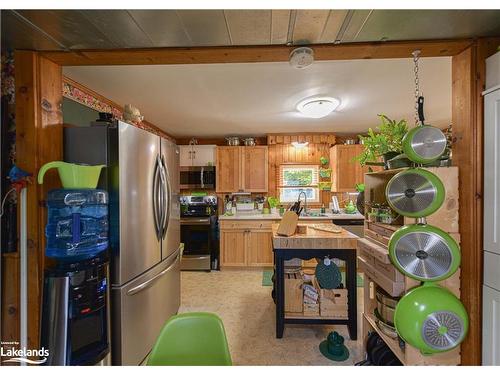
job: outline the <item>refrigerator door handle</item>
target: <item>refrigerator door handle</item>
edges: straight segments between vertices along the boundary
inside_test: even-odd
[[[205,168],[201,167],[200,180],[201,180],[200,182],[201,188],[202,188],[206,187],[204,185],[204,169]]]
[[[165,196],[166,207],[164,207],[164,214],[162,222],[161,237],[164,238],[168,228],[170,218],[171,208],[171,195],[170,176],[163,157],[162,155],[161,163],[165,176],[164,182],[165,182],[164,196]]]
[[[159,239],[162,239],[164,236],[164,230],[165,222],[167,214],[167,207],[169,203],[165,195],[166,195],[168,176],[166,175],[163,161],[163,157],[158,157],[159,168],[160,172],[159,193],[159,200],[161,203],[160,209],[159,232]]]
[[[181,253],[179,248],[177,251],[178,253],[175,258],[173,262],[165,269],[150,279],[126,292],[127,295],[134,295],[148,288],[153,285],[153,283],[170,271],[176,264],[180,258]]]
[[[160,166],[157,157],[154,169],[153,178],[153,200],[152,198],[153,206],[153,213],[155,228],[155,230],[158,240],[160,239],[160,228],[159,205],[158,199],[159,193],[159,170]]]

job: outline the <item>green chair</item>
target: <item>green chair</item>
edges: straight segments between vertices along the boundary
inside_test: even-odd
[[[164,326],[149,356],[147,363],[148,366],[228,366],[232,365],[230,354],[223,324],[220,318],[215,314],[203,312],[181,314],[171,317]]]

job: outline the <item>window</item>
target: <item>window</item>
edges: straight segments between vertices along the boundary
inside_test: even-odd
[[[280,201],[285,203],[297,201],[298,197],[301,192],[305,192],[307,197],[307,202],[319,202],[318,173],[318,165],[292,165],[286,164],[280,166],[278,179],[279,183],[280,197]]]

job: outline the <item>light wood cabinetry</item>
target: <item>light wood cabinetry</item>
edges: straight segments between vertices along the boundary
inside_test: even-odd
[[[268,266],[273,265],[272,236],[271,230],[262,230],[256,231],[255,230],[247,232],[247,265],[252,266]]]
[[[216,154],[217,166],[216,170],[217,176],[216,187],[216,191],[221,193],[226,192],[268,192],[268,150],[267,146],[219,146],[216,150]]]
[[[220,245],[221,261],[221,265],[226,266],[246,266],[246,230],[230,230],[228,231],[220,231]]]
[[[368,172],[368,166],[362,167],[359,162],[352,160],[357,156],[363,152],[363,145],[359,144],[353,145],[335,145],[330,148],[330,165],[332,169],[332,192],[348,192],[355,191],[355,185],[364,182],[364,174]],[[374,171],[382,169],[379,167],[371,167]]]
[[[216,148],[216,192],[238,192],[241,188],[241,154],[240,147],[222,146]]]
[[[232,266],[273,266],[272,235],[271,229],[273,221],[245,221],[239,220],[235,221],[225,220],[220,222],[220,242],[221,266],[225,267]]]

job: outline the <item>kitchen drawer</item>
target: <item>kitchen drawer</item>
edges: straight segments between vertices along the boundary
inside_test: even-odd
[[[385,237],[388,241],[392,235],[399,227],[397,226],[393,226],[385,224],[370,222],[367,223],[368,229],[369,229],[383,237]]]
[[[386,264],[392,264],[389,257],[387,248],[369,239],[364,238],[358,240],[358,249],[362,250],[368,253],[376,259],[381,263]]]
[[[380,243],[381,244],[387,246],[390,239],[372,230],[367,227],[364,232],[365,238],[369,238]]]
[[[358,257],[359,262],[359,266],[363,271],[367,277],[368,277],[388,293],[392,296],[400,296],[404,292],[405,288],[404,282],[396,282],[387,277],[383,273],[366,262],[362,258]]]
[[[404,282],[405,278],[404,276],[392,263],[388,264],[382,262],[377,259],[375,259],[375,263],[374,268],[378,271],[385,275],[390,279],[395,282]]]
[[[274,220],[265,220],[261,221],[255,220],[219,220],[219,226],[221,230],[233,229],[238,230],[247,230],[258,229],[271,230]]]
[[[368,264],[372,266],[376,265],[375,264],[375,259],[373,255],[370,252],[363,248],[359,246],[359,241],[358,243],[358,247],[357,251],[358,257],[359,258]]]

